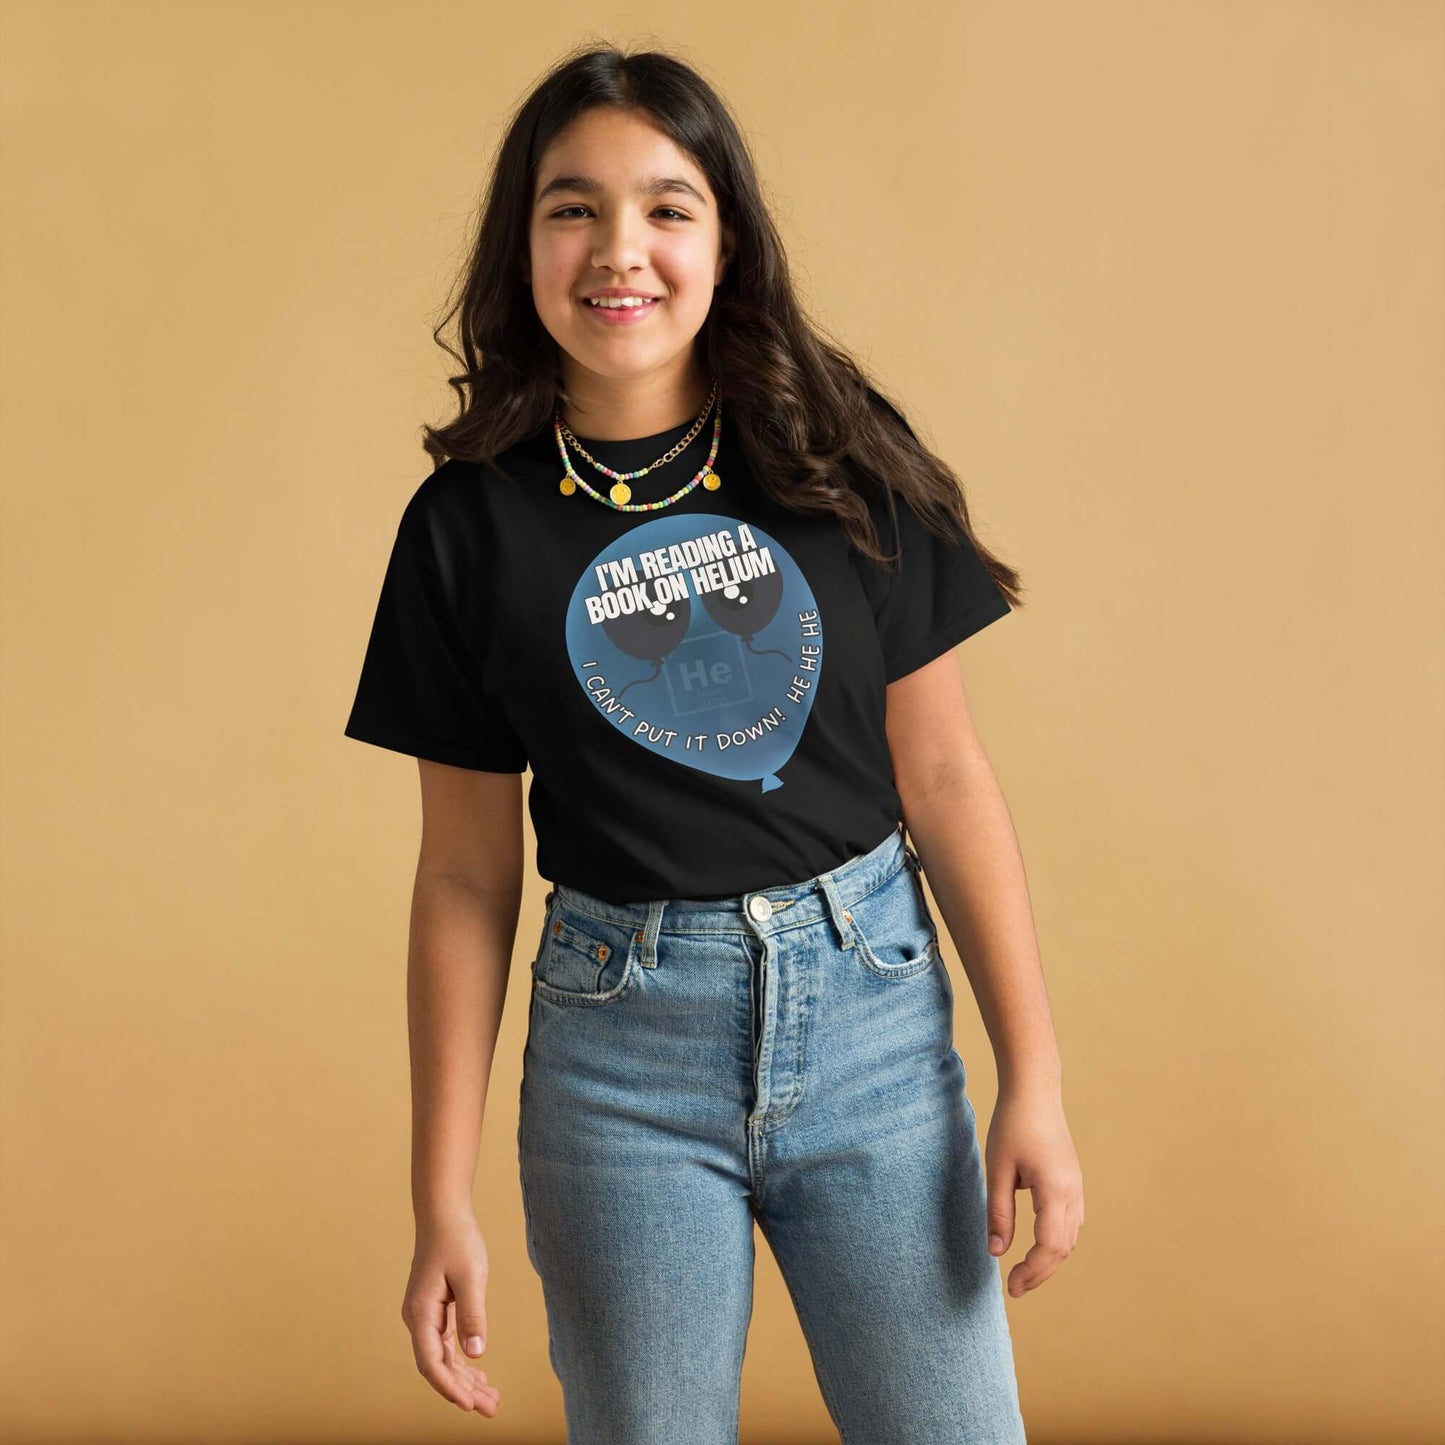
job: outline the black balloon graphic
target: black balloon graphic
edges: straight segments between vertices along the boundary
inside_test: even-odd
[[[737,636],[751,640],[775,618],[783,595],[783,579],[779,572],[772,571],[703,594],[703,602],[708,615],[720,626]]]
[[[640,583],[647,599],[647,605],[640,611],[605,619],[602,625],[607,638],[620,650],[630,656],[657,664],[677,647],[687,633],[691,618],[691,600],[685,597],[659,601],[655,594],[653,581]]]

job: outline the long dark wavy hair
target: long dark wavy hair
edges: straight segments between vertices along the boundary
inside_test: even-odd
[[[560,59],[515,110],[500,146],[458,291],[432,335],[462,369],[448,379],[460,403],[458,418],[443,427],[423,427],[423,445],[437,465],[452,457],[500,468],[497,455],[550,422],[559,401],[572,403],[564,388],[558,346],[542,324],[523,279],[538,162],[553,138],[586,111],[606,106],[643,113],[704,171],[718,203],[721,223],[732,226],[737,246],[695,342],[699,361],[718,386],[757,483],[781,505],[800,513],[826,513],[836,517],[856,549],[879,565],[895,563],[898,554],[882,552],[866,496],[885,499],[898,537],[893,491],[906,497],[925,525],[942,537],[967,536],[1011,605],[1021,606],[1018,574],[977,539],[956,473],[921,443],[903,415],[849,355],[806,316],[794,293],[784,249],[764,202],[752,157],[724,102],[696,70],[668,54],[593,47]],[[459,351],[442,336],[456,318]]]

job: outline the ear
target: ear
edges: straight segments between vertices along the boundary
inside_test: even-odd
[[[715,286],[720,284],[736,250],[736,241],[734,232],[730,226],[724,226],[722,232],[722,242],[719,259],[715,274]]]

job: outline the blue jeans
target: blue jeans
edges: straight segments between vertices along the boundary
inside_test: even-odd
[[[559,884],[550,894],[533,972],[518,1135],[528,1254],[544,1288],[551,1364],[563,1388],[568,1445],[736,1445],[745,1338],[752,1308],[755,1220],[788,1285],[827,1410],[846,1445],[1012,1445],[1025,1440],[999,1263],[987,1251],[985,1178],[963,1063],[953,1044],[954,994],[912,852],[899,833],[816,878],[719,900],[662,900],[620,905]]]

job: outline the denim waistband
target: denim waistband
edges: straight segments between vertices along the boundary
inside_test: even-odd
[[[889,880],[904,865],[922,872],[921,862],[900,828],[893,829],[879,844],[812,878],[716,899],[661,899],[623,903],[610,902],[559,882],[546,896],[549,911],[555,900],[575,911],[636,930],[645,966],[654,963],[658,933],[752,933],[761,937],[832,915],[844,947],[852,945],[850,907]]]

